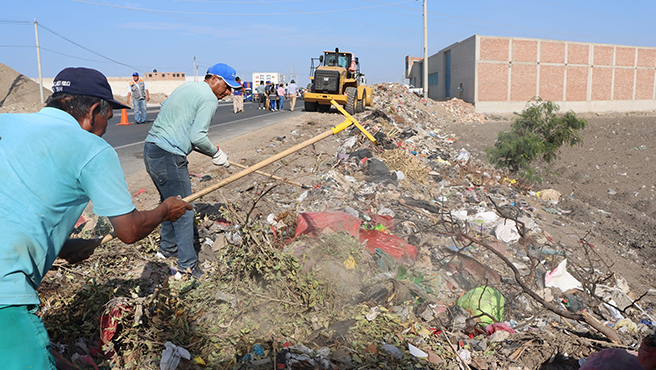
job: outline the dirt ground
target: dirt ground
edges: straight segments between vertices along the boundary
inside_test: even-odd
[[[558,219],[567,225],[563,227],[552,226],[550,232],[560,231],[564,238],[569,238],[567,234],[572,232],[581,237],[589,232],[596,242],[607,247],[607,258],[619,265],[618,272],[637,283],[643,281],[646,289],[656,287],[652,274],[656,265],[656,150],[656,112],[624,114],[582,114],[589,126],[581,132],[584,140],[582,145],[561,148],[557,160],[547,167],[543,164],[541,168],[543,183],[534,185],[534,190],[552,188],[558,190],[562,195],[559,206],[573,212]],[[453,125],[449,128],[459,137],[458,144],[470,151],[479,158],[484,158],[483,149],[493,146],[499,131],[509,129],[512,116],[496,117],[484,124]]]

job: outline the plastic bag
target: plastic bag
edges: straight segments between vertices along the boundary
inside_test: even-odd
[[[505,298],[503,296],[498,290],[492,287],[488,287],[480,286],[465,293],[461,298],[457,300],[456,304],[461,307],[471,312],[474,317],[486,312],[487,315],[483,315],[479,317],[480,322],[486,325],[492,324],[496,321],[502,321],[504,313]],[[491,315],[494,319],[488,316]]]
[[[545,274],[545,286],[559,288],[563,292],[567,291],[571,289],[578,289],[582,290],[582,284],[577,280],[566,270],[567,264],[567,259],[564,259],[554,270]]]

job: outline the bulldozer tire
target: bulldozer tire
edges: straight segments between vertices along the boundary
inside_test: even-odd
[[[315,102],[304,101],[304,107],[305,111],[311,112],[315,112],[317,109],[317,103]]]
[[[318,104],[317,106],[317,110],[322,113],[326,113],[330,111],[331,105],[325,104]]]
[[[366,91],[364,91],[363,94],[362,99],[358,99],[356,103],[355,113],[360,113],[364,111],[366,103]]]
[[[354,87],[347,87],[345,91],[346,91],[347,97],[347,102],[345,106],[345,109],[347,113],[352,114],[356,113],[356,107],[357,89]]]

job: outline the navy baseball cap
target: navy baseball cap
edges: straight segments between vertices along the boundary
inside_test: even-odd
[[[235,80],[236,76],[237,78],[235,69],[227,65],[228,64],[219,63],[212,66],[207,70],[207,74],[216,75],[220,77],[225,81],[227,85],[234,89],[238,89],[242,87],[240,83]]]
[[[82,67],[74,68],[73,67],[64,69],[58,73],[53,82],[53,86],[52,90],[54,93],[61,92],[69,94],[91,96],[103,99],[109,102],[113,109],[130,109],[130,107],[118,102],[114,100],[111,88],[105,76],[100,72],[96,70]]]

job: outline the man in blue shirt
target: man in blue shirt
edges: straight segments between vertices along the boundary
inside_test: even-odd
[[[111,146],[99,137],[104,134],[113,109],[127,108],[113,99],[111,89],[104,75],[95,70],[83,68],[66,68],[55,77],[53,91],[41,112],[30,114],[0,114],[0,200],[0,324],[0,362],[2,369],[55,369],[48,336],[42,321],[36,314],[40,303],[37,290],[42,279],[58,256],[73,264],[87,258],[100,243],[100,239],[86,240],[68,240],[76,222],[89,201],[93,202],[93,210],[97,215],[109,217],[117,237],[126,243],[133,243],[145,237],[162,221],[175,221],[191,208],[190,204],[174,197],[167,199],[152,211],[137,211],[133,205],[117,155]]]
[[[189,177],[187,156],[193,149],[213,158],[213,163],[218,166],[229,167],[228,157],[219,147],[212,144],[207,136],[211,121],[218,107],[218,101],[230,94],[232,89],[240,89],[241,85],[236,80],[236,71],[226,64],[219,63],[209,68],[203,82],[187,82],[176,88],[164,102],[158,115],[145,141],[144,150],[144,160],[146,168],[162,199],[178,194],[184,197],[191,195],[191,183]],[[162,258],[178,257],[178,271],[198,280],[203,273],[198,264],[198,257],[194,245],[196,235],[193,211],[188,211],[176,222],[163,222],[161,228],[161,237],[158,256]]]

